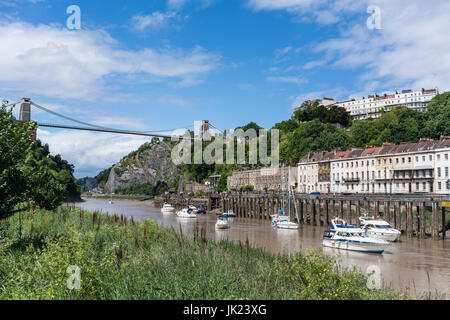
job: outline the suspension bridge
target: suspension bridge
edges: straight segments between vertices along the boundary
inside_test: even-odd
[[[120,134],[144,136],[162,138],[172,138],[181,139],[186,138],[185,134],[189,128],[195,127],[192,125],[171,129],[152,131],[136,131],[105,127],[79,120],[62,114],[40,105],[34,102],[29,98],[21,98],[23,99],[19,102],[8,104],[7,106],[15,105],[20,103],[19,121],[24,122],[31,122],[31,107],[34,107],[49,114],[51,114],[57,117],[78,124],[76,125],[69,125],[50,123],[40,123],[36,122],[37,127],[43,127],[64,129],[88,131]],[[200,122],[198,135],[196,138],[191,136],[191,139],[200,139],[204,141],[211,141],[211,134],[210,129],[215,132],[223,135],[224,133],[209,122],[209,120],[201,120]],[[180,130],[182,130],[183,134],[179,134]]]

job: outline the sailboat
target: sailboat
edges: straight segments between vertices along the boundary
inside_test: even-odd
[[[290,209],[291,209],[290,203],[291,191],[289,188],[289,185],[284,171],[283,169],[284,176],[283,174],[286,187],[286,192],[288,208],[288,214],[283,216],[284,210],[283,208],[278,212],[278,215],[273,216],[273,218],[272,223],[274,227],[281,229],[298,229],[299,227],[298,223],[291,221],[290,220],[291,213]],[[283,199],[283,205],[284,207],[284,197]]]

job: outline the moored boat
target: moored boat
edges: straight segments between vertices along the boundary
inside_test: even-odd
[[[298,223],[290,221],[288,220],[290,219],[280,219],[278,218],[272,222],[273,226],[274,226],[280,229],[298,229],[299,227]]]
[[[197,214],[198,212],[198,210],[195,206],[189,205],[188,208],[192,213]]]
[[[222,214],[221,216],[224,217],[228,218],[232,218],[236,216],[234,212],[232,211],[234,210],[230,210],[227,212]]]
[[[332,225],[330,229],[324,232],[323,242],[323,246],[328,247],[347,250],[371,253],[383,253],[385,249],[389,246],[389,242],[381,239],[372,238],[362,229],[352,225],[348,225],[344,220],[335,218],[331,220]]]
[[[187,208],[185,208],[180,211],[177,211],[176,214],[178,217],[183,218],[195,218],[198,216],[189,209]]]
[[[394,242],[400,237],[401,233],[400,231],[392,227],[389,223],[385,221],[380,219],[376,219],[372,217],[359,217],[361,227],[370,237]]]
[[[216,229],[229,229],[230,227],[229,223],[227,218],[223,217],[219,217],[215,225]]]

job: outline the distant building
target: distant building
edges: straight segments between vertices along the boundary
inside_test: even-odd
[[[297,181],[297,167],[266,167],[264,168],[234,171],[228,176],[227,185],[228,190],[238,190],[244,186],[253,186],[255,191],[267,191],[271,190],[276,191],[286,191],[286,181],[291,187],[296,187]],[[285,175],[287,181],[283,180]]]
[[[435,96],[439,94],[438,88],[434,89],[423,89],[420,91],[404,90],[400,93],[377,95],[370,95],[361,99],[353,99],[345,101],[336,102],[334,105],[345,108],[354,120],[361,120],[371,118],[375,119],[380,117],[382,108],[386,112],[391,111],[393,107],[404,106],[419,111],[426,111],[427,106]]]
[[[306,101],[306,105],[311,105],[317,102],[321,105],[331,108],[333,106],[344,107],[354,120],[361,120],[371,118],[375,119],[380,117],[382,108],[386,112],[391,111],[393,107],[404,106],[419,111],[426,111],[428,105],[435,96],[439,94],[438,88],[434,89],[423,89],[419,91],[413,91],[410,89],[404,90],[391,94],[387,94],[377,95],[379,94],[370,95],[361,99],[351,99],[344,101],[335,102],[335,100],[331,98],[325,98]],[[294,109],[292,118],[294,116],[295,112],[303,108],[304,104]]]

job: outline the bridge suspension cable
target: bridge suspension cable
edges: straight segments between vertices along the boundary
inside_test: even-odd
[[[38,124],[41,126],[59,128],[57,127],[72,129],[84,130],[91,131],[112,132],[141,135],[152,136],[170,137],[173,135],[163,135],[159,133],[164,132],[172,132],[176,130],[182,129],[186,129],[191,127],[194,125],[190,125],[173,129],[158,130],[152,131],[139,131],[125,130],[106,127],[101,126],[78,120],[68,116],[66,116],[37,104],[31,100],[30,104],[37,108],[61,118],[80,124],[90,127],[92,129],[86,128],[69,126],[59,125],[44,123]],[[98,130],[91,130],[96,129]]]

